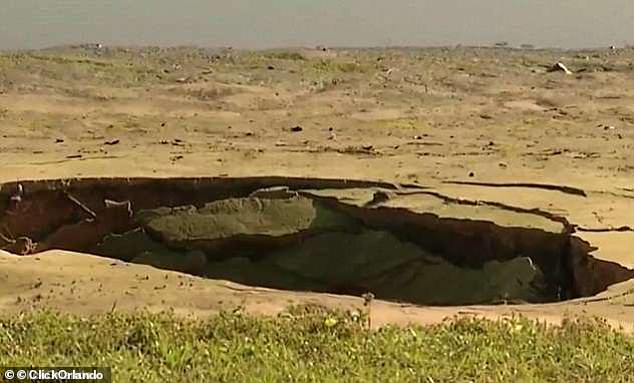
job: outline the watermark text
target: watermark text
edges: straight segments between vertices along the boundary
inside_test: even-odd
[[[88,382],[111,383],[111,369],[104,367],[0,367],[0,375],[2,378],[1,382],[29,382],[34,381],[43,382],[47,381],[58,382]]]

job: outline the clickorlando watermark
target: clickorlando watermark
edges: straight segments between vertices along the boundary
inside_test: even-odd
[[[106,367],[1,367],[0,369],[3,382],[56,381],[90,382],[111,383],[111,369]]]

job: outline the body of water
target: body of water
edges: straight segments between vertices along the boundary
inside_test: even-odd
[[[374,46],[395,45],[406,46],[455,45],[489,45],[496,42],[506,41],[513,45],[528,44],[544,47],[578,48],[634,44],[634,1],[630,0],[319,0],[27,0],[2,0],[0,7],[0,49],[26,49],[87,42],[98,42],[111,45],[196,45],[208,47],[231,46],[242,48],[290,47],[322,45],[337,46]]]

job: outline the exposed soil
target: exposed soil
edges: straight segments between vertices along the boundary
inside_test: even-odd
[[[197,315],[240,304],[258,312],[271,313],[293,301],[310,301],[350,307],[363,301],[340,296],[375,290],[382,299],[429,304],[495,303],[532,303],[524,305],[431,309],[376,303],[376,323],[431,322],[462,312],[493,316],[516,312],[552,320],[568,313],[600,315],[626,326],[634,316],[632,270],[634,187],[632,144],[634,137],[632,50],[556,51],[464,48],[454,49],[356,50],[248,52],[193,49],[95,49],[75,48],[0,54],[0,200],[2,249],[25,256],[0,255],[0,306],[6,313],[32,307],[50,307],[85,313],[112,309],[169,308]],[[278,218],[246,225],[256,230],[216,225],[208,211],[230,215],[228,206],[256,207],[270,199],[309,199],[293,207],[290,217],[263,206],[265,216],[290,218],[289,225],[271,226]],[[469,290],[492,271],[499,276],[517,266],[523,285],[503,278],[472,296],[449,293]],[[183,226],[164,222],[183,222],[194,218],[228,235],[226,239],[198,231],[195,242],[183,237]],[[320,221],[319,231],[311,232],[308,218],[318,210],[345,217],[345,224]],[[377,255],[386,244],[397,247],[403,259],[421,267],[394,265]],[[343,249],[357,263],[343,264],[331,254]],[[563,62],[572,74],[547,71],[555,62]],[[90,253],[138,262],[132,264],[84,255]],[[250,195],[256,190],[287,185],[291,191],[276,190]],[[437,275],[449,276],[435,282],[418,275]],[[140,263],[189,273],[173,274]],[[244,284],[291,290],[277,291],[248,287]],[[157,263],[151,251],[167,255]],[[353,279],[359,272],[374,278]],[[142,177],[173,178],[163,182]],[[541,274],[543,283],[530,283]],[[218,278],[242,283],[217,282]]]
[[[427,193],[419,188],[363,181],[262,177],[237,179],[96,179],[19,183],[3,186],[1,197],[7,207],[0,217],[0,248],[20,255],[31,255],[54,249],[85,252],[205,277],[229,280],[249,285],[291,290],[357,295],[372,293],[378,298],[421,304],[446,305],[487,304],[505,301],[543,302],[558,301],[597,294],[609,286],[634,277],[634,271],[620,265],[592,258],[590,245],[574,236],[572,226],[563,218],[545,218],[551,225],[544,227],[521,227],[525,213],[515,212],[517,225],[501,226],[494,221],[467,219],[431,212],[413,212],[407,208],[381,205],[389,200],[396,202],[415,193]],[[354,192],[372,191],[372,200],[351,202]],[[319,196],[333,192],[337,197]],[[491,206],[490,210],[505,209]]]

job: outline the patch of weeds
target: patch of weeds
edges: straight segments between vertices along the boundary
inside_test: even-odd
[[[463,381],[486,382],[533,381],[634,381],[634,337],[614,330],[601,320],[566,320],[559,326],[552,326],[519,317],[495,321],[470,318],[454,318],[433,326],[383,327],[378,330],[369,330],[366,315],[370,314],[371,300],[365,310],[348,312],[328,309],[315,305],[292,307],[276,317],[258,317],[245,314],[238,310],[199,320],[182,318],[169,313],[156,314],[142,313],[133,314],[111,313],[87,318],[43,311],[0,318],[0,365],[112,365],[115,381],[143,382],[186,381],[263,382],[290,381],[304,382],[331,381],[365,382],[370,381]]]
[[[273,52],[265,54],[264,56],[269,59],[283,60],[296,61],[305,61],[306,59],[301,53],[292,51],[282,51],[280,52]]]
[[[340,85],[344,83],[343,79],[335,78],[329,79],[321,79],[312,82],[309,88],[310,91],[316,93],[322,93],[330,90],[335,89]]]
[[[337,61],[330,59],[321,59],[312,64],[313,69],[317,70],[319,72],[331,73],[335,72],[346,73],[363,73],[367,72],[367,67],[356,62],[343,62]]]

